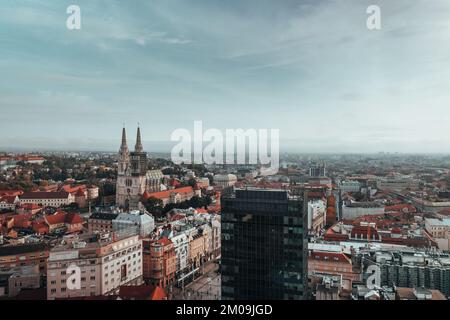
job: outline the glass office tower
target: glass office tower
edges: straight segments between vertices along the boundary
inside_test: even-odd
[[[305,299],[307,287],[307,230],[306,199],[303,191],[295,196],[286,190],[256,189],[238,189],[222,196],[221,202],[222,208],[222,258],[221,262],[222,282],[222,299],[241,300],[276,300]]]

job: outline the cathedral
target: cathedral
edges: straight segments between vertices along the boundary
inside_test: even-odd
[[[119,152],[118,169],[118,174],[116,186],[116,205],[127,211],[132,210],[137,210],[141,209],[140,200],[145,191],[158,191],[160,182],[163,176],[159,170],[159,174],[156,178],[154,172],[147,170],[148,164],[147,157],[147,153],[143,151],[143,146],[141,140],[140,128],[138,127],[135,147],[133,152],[130,152],[127,145],[126,131],[124,127],[122,131],[122,140]]]

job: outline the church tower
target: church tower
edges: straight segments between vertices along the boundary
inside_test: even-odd
[[[128,170],[130,166],[130,156],[127,144],[126,137],[126,132],[125,128],[123,128],[122,133],[122,139],[121,146],[119,152],[118,175],[125,175]]]
[[[137,132],[135,148],[134,152],[131,152],[131,171],[133,176],[145,176],[147,171],[147,155],[143,150],[143,148],[141,140],[141,136],[140,127],[138,127]]]
[[[145,192],[147,167],[147,155],[143,150],[140,129],[138,126],[135,149],[133,152],[129,152],[126,139],[125,127],[122,132],[122,139],[121,146],[119,151],[118,172],[116,187],[116,205],[120,207],[126,211],[139,209],[139,202],[143,193]]]

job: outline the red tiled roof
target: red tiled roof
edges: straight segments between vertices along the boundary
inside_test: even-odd
[[[158,243],[164,246],[166,246],[172,244],[172,241],[166,237],[164,237],[156,241]]]
[[[170,222],[171,221],[181,220],[187,217],[183,214],[176,214],[170,218]]]
[[[63,191],[65,191],[72,194],[77,193],[80,189],[84,194],[84,192],[86,189],[86,185],[73,186],[67,185],[65,185],[61,187],[62,192]]]
[[[152,285],[139,285],[137,286],[121,286],[119,290],[119,298],[126,300],[163,300],[167,298],[165,291],[161,287]]]
[[[0,202],[6,202],[8,204],[14,204],[14,200],[15,201],[17,196],[15,195],[9,196],[11,195],[7,195],[0,197]]]
[[[22,208],[26,210],[34,210],[39,209],[42,207],[34,203],[24,203],[26,204],[22,204],[21,207]]]
[[[396,234],[401,234],[402,232],[400,228],[396,227],[394,227],[391,231],[391,233]]]
[[[53,215],[49,215],[45,216],[45,218],[46,222],[50,225],[57,224],[61,224],[65,222],[65,218],[66,214],[63,212],[57,212],[57,213]]]
[[[327,232],[324,236],[324,240],[329,241],[344,241],[348,240],[348,235],[344,234],[334,233],[329,233]]]
[[[385,208],[385,212],[396,211],[402,211],[406,210],[407,212],[414,213],[416,212],[416,208],[413,206],[409,204],[398,204],[396,205],[386,206]]]
[[[169,198],[172,193],[185,193],[183,194],[189,193],[193,193],[193,188],[190,186],[186,187],[185,187],[174,189],[157,192],[149,193],[145,199],[152,198],[162,199]]]
[[[80,215],[79,215],[75,213],[68,213],[67,215],[66,213],[65,221],[66,223],[73,224],[83,223],[83,220]]]
[[[32,216],[31,214],[19,214],[12,217],[14,220],[14,227],[19,228],[26,228],[31,225],[31,221],[30,220]]]
[[[0,196],[9,195],[7,196],[12,196],[16,195],[19,196],[24,193],[22,192],[24,191],[18,190],[0,190]]]
[[[83,220],[78,214],[74,213],[57,212],[57,213],[53,215],[48,215],[44,217],[49,225],[66,223],[71,224],[81,223],[84,221]]]
[[[44,192],[38,191],[36,192],[27,192],[20,196],[20,199],[64,199],[68,198],[69,194],[69,193],[64,191],[58,192]]]
[[[77,192],[76,191],[75,196],[79,197],[80,196],[85,196],[85,193],[84,192],[80,187]]]
[[[165,293],[164,289],[159,286],[157,286],[153,291],[151,295],[150,300],[166,300],[167,298],[166,291]]]
[[[349,258],[343,253],[323,251],[313,251],[310,253],[310,257],[315,260],[328,261],[338,262],[347,263],[351,263],[351,259]]]
[[[374,227],[370,226],[354,226],[351,231],[351,237],[354,238],[359,238],[363,235],[363,239],[373,239],[374,236],[376,238],[374,239],[379,239],[379,235],[377,230]]]
[[[309,191],[308,194],[308,198],[315,199],[320,199],[324,197],[324,194],[322,192],[318,191]]]

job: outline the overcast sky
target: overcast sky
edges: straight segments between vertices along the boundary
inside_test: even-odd
[[[446,0],[276,0],[210,0],[96,1],[92,0],[48,1],[1,0],[0,8],[0,149],[11,149],[20,147],[39,149],[115,150],[119,149],[122,124],[127,125],[129,146],[133,146],[136,124],[140,122],[146,151],[160,151],[169,139],[172,131],[178,128],[193,130],[193,120],[202,120],[206,128],[280,128],[280,149],[303,152],[450,152],[450,1]],[[71,4],[80,5],[82,30],[66,29],[66,7]],[[367,7],[372,4],[380,5],[382,30],[371,31],[366,28]]]

